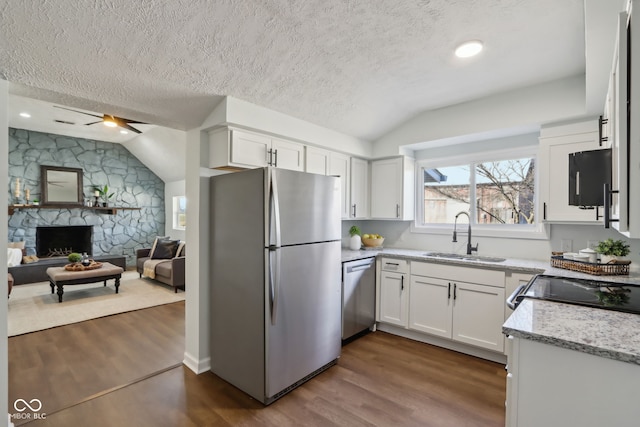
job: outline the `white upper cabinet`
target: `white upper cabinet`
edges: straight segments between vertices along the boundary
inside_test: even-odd
[[[329,161],[329,175],[335,176],[339,176],[341,181],[341,218],[349,218],[350,204],[350,157],[340,153],[330,152]]]
[[[352,219],[364,219],[368,218],[370,214],[369,201],[369,162],[366,160],[351,157],[351,199],[349,217]]]
[[[209,132],[209,167],[217,169],[234,170],[262,167],[270,165],[281,168],[302,171],[304,167],[304,145],[294,142],[275,138],[257,133],[241,130],[224,128]]]
[[[606,148],[600,145],[598,126],[598,121],[591,121],[543,129],[540,136],[539,159],[540,206],[543,220],[550,222],[563,222],[602,223],[596,219],[596,209],[582,209],[577,206],[569,205],[569,153]]]
[[[306,172],[324,175],[329,175],[329,166],[330,154],[329,150],[322,149],[317,147],[307,146],[305,154],[305,170]]]
[[[414,190],[415,186],[414,167],[415,163],[413,159],[402,156],[371,161],[371,218],[376,219],[412,220],[414,216]]]
[[[304,145],[294,142],[272,138],[271,141],[271,165],[279,168],[300,171],[304,171]]]
[[[341,189],[341,216],[344,220],[349,218],[350,194],[350,157],[346,155],[339,153],[307,145],[305,155],[305,172],[327,175],[336,176],[340,177]]]

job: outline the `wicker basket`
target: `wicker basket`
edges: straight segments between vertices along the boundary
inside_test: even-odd
[[[65,270],[70,271],[84,271],[97,269],[102,267],[102,263],[100,262],[92,261],[88,266],[84,266],[80,263],[74,263],[65,265]]]
[[[629,275],[629,266],[632,261],[618,261],[615,263],[604,264],[584,262],[575,260],[565,259],[560,255],[551,257],[551,267],[560,268],[595,275]]]

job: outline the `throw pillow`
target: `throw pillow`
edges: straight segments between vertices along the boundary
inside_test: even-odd
[[[159,236],[155,238],[155,239],[150,250],[149,255],[150,258],[154,258],[153,257],[155,250],[156,247],[159,240],[167,240],[171,238],[168,236]]]
[[[183,241],[182,240],[179,244],[179,245],[176,252],[175,257],[178,257],[185,256],[185,242]]]
[[[179,240],[158,240],[153,254],[150,259],[169,259],[174,258],[178,248]]]
[[[8,248],[11,249],[20,249],[23,257],[27,255],[26,254],[25,241],[18,241],[14,242],[9,242],[8,244]]]

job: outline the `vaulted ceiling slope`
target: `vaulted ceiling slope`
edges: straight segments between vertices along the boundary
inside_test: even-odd
[[[585,73],[584,0],[375,0],[281,0],[259,1],[219,0],[107,0],[98,2],[58,1],[11,1],[0,4],[0,76],[11,82],[11,93],[183,130],[198,127],[222,97],[228,95],[371,142],[420,112],[471,100],[495,93]],[[452,52],[459,43],[471,39],[482,39],[486,50],[478,57],[465,60],[456,59]]]

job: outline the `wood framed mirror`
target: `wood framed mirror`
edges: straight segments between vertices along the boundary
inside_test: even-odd
[[[83,169],[79,168],[74,168],[50,166],[41,165],[41,203],[51,205],[67,205],[82,206],[84,198],[83,191]]]

